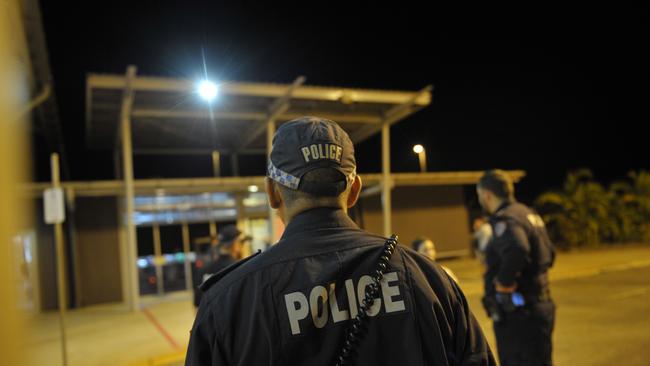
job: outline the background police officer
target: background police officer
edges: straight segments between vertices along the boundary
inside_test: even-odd
[[[490,222],[493,228],[493,236],[486,248],[486,259],[487,269],[484,277],[485,289],[484,306],[493,320],[501,366],[524,365],[528,366],[545,365],[552,365],[552,335],[555,313],[555,306],[550,296],[548,278],[548,269],[552,266],[554,259],[554,249],[540,216],[526,206],[515,201],[513,184],[506,172],[499,170],[485,172],[477,186],[477,192],[480,204],[490,215]]]
[[[242,258],[243,247],[251,240],[251,237],[243,234],[235,225],[227,225],[219,231],[218,240],[217,244],[209,249],[209,257],[204,266],[197,271],[197,275],[198,285],[206,280],[211,276],[221,271]],[[195,288],[194,295],[194,303],[195,307],[199,306],[202,296],[202,292],[199,288]]]
[[[355,359],[358,365],[494,365],[495,361],[461,291],[438,265],[410,249],[399,246],[388,256],[381,257],[391,245],[385,245],[386,238],[368,234],[357,227],[346,211],[355,204],[361,191],[361,180],[357,174],[353,145],[348,135],[334,122],[320,118],[306,117],[283,124],[275,134],[267,172],[266,188],[270,206],[277,210],[286,227],[279,242],[266,251],[235,264],[208,279],[203,285],[205,292],[193,327],[185,365],[336,365],[342,355]],[[365,340],[354,338],[346,348],[350,352],[341,352],[353,319],[364,314]],[[380,258],[384,268],[381,282],[372,281]],[[365,302],[366,291],[374,295]]]
[[[415,239],[411,244],[412,248],[418,253],[423,255],[433,261],[436,261],[437,257],[437,251],[434,242],[429,238],[424,236],[420,236]],[[460,283],[458,279],[451,269],[443,265],[439,265],[456,283]]]

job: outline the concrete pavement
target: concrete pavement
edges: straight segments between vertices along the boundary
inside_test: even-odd
[[[555,365],[650,365],[650,264],[650,246],[639,245],[585,250],[559,254],[556,265],[551,272],[552,291],[558,305],[557,324],[555,335]],[[68,343],[69,365],[181,365],[194,315],[188,293],[176,293],[162,298],[148,297],[143,300],[145,312],[130,313],[121,305],[102,305],[70,311],[68,315]],[[61,365],[57,312],[36,315],[30,320],[28,355],[32,365]],[[453,270],[458,277],[472,309],[493,346],[494,344],[490,321],[486,317],[480,303],[482,291],[481,277],[482,267],[473,258],[446,260],[443,264]]]

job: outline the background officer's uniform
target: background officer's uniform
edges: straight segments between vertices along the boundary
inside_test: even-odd
[[[548,269],[552,266],[555,255],[554,248],[549,238],[541,218],[532,210],[522,204],[514,202],[506,202],[489,218],[493,229],[493,239],[486,247],[486,258],[487,270],[484,277],[486,298],[496,299],[495,279],[503,286],[510,287],[516,284],[516,291],[522,295],[525,304],[512,311],[501,312],[501,319],[494,322],[494,327],[501,366],[522,365],[532,366],[539,365],[551,365],[552,343],[551,341],[555,314],[555,306],[550,296],[548,276]]]
[[[320,207],[301,212],[291,219],[278,243],[268,250],[237,263],[209,279],[202,287],[206,291],[193,327],[185,365],[333,365],[342,348],[351,319],[357,315],[366,287],[384,249],[385,238],[362,232],[341,208]],[[356,348],[358,365],[496,365],[482,332],[473,316],[461,291],[439,266],[408,248],[398,246],[392,256],[381,283],[379,294],[369,312],[367,336]],[[278,182],[282,180],[291,184],[292,178],[301,176],[298,162],[289,158],[284,163],[281,157],[313,142],[328,143],[329,155],[339,162],[336,166],[345,175],[354,174],[355,165],[352,145],[346,133],[333,122],[311,117],[283,124],[276,132],[268,175]],[[337,153],[336,145],[344,149]]]
[[[198,288],[195,288],[194,295],[194,306],[197,307],[200,305],[201,300],[203,296],[203,292],[200,288],[200,286],[203,282],[205,280],[211,276],[223,270],[238,261],[235,258],[228,254],[223,253],[219,254],[217,258],[212,260],[206,265],[204,267],[197,271]]]
[[[203,292],[199,287],[206,279],[235,263],[237,259],[231,255],[229,250],[221,250],[223,246],[231,245],[242,233],[235,225],[228,225],[221,230],[218,236],[219,241],[216,247],[212,247],[209,249],[209,253],[202,268],[195,271],[194,307],[198,307],[202,298]]]

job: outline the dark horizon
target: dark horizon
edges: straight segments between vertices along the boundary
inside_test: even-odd
[[[122,4],[100,9],[87,4],[67,9],[64,5],[41,1],[46,36],[72,180],[113,179],[112,152],[87,149],[84,139],[85,73],[124,73],[127,65],[136,64],[140,75],[198,78],[204,54],[211,76],[218,80],[288,83],[301,74],[307,77],[306,84],[364,88],[418,90],[430,84],[434,86],[432,105],[392,127],[392,171],[418,171],[418,160],[410,147],[419,142],[427,149],[428,171],[482,170],[495,168],[527,170],[527,176],[517,188],[527,202],[543,191],[560,187],[568,170],[586,167],[603,183],[625,178],[629,170],[650,169],[645,136],[640,125],[650,117],[645,105],[648,99],[647,6],[635,10],[599,9],[517,9],[519,16],[497,9],[421,9],[406,5],[398,9],[373,5],[339,8],[300,8],[242,2],[230,6],[200,1],[188,6],[181,2]],[[170,172],[147,156],[135,158],[136,177],[210,176],[212,170],[208,156],[195,158],[172,158],[181,169]],[[360,173],[380,171],[378,135],[356,146]],[[48,180],[48,152],[36,137],[37,180]],[[241,175],[264,174],[263,156],[241,164]]]

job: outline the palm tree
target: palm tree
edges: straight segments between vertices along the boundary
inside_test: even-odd
[[[607,191],[598,183],[593,180],[593,175],[589,169],[581,169],[568,174],[562,191],[545,193],[538,197],[535,204],[548,226],[551,235],[558,245],[565,246],[598,245],[601,241],[601,237],[609,235],[614,231],[615,224],[609,217],[610,200]]]
[[[642,222],[640,212],[638,208],[638,199],[633,185],[626,181],[616,181],[610,185],[608,193],[610,197],[610,216],[612,224],[608,231],[604,232],[605,240],[612,242],[629,242],[641,240],[641,228],[640,223]]]
[[[639,235],[639,239],[645,242],[650,242],[650,172],[644,171],[637,172],[631,172],[629,175],[632,181],[631,186],[635,201],[635,207],[638,213],[636,224],[638,225]]]

